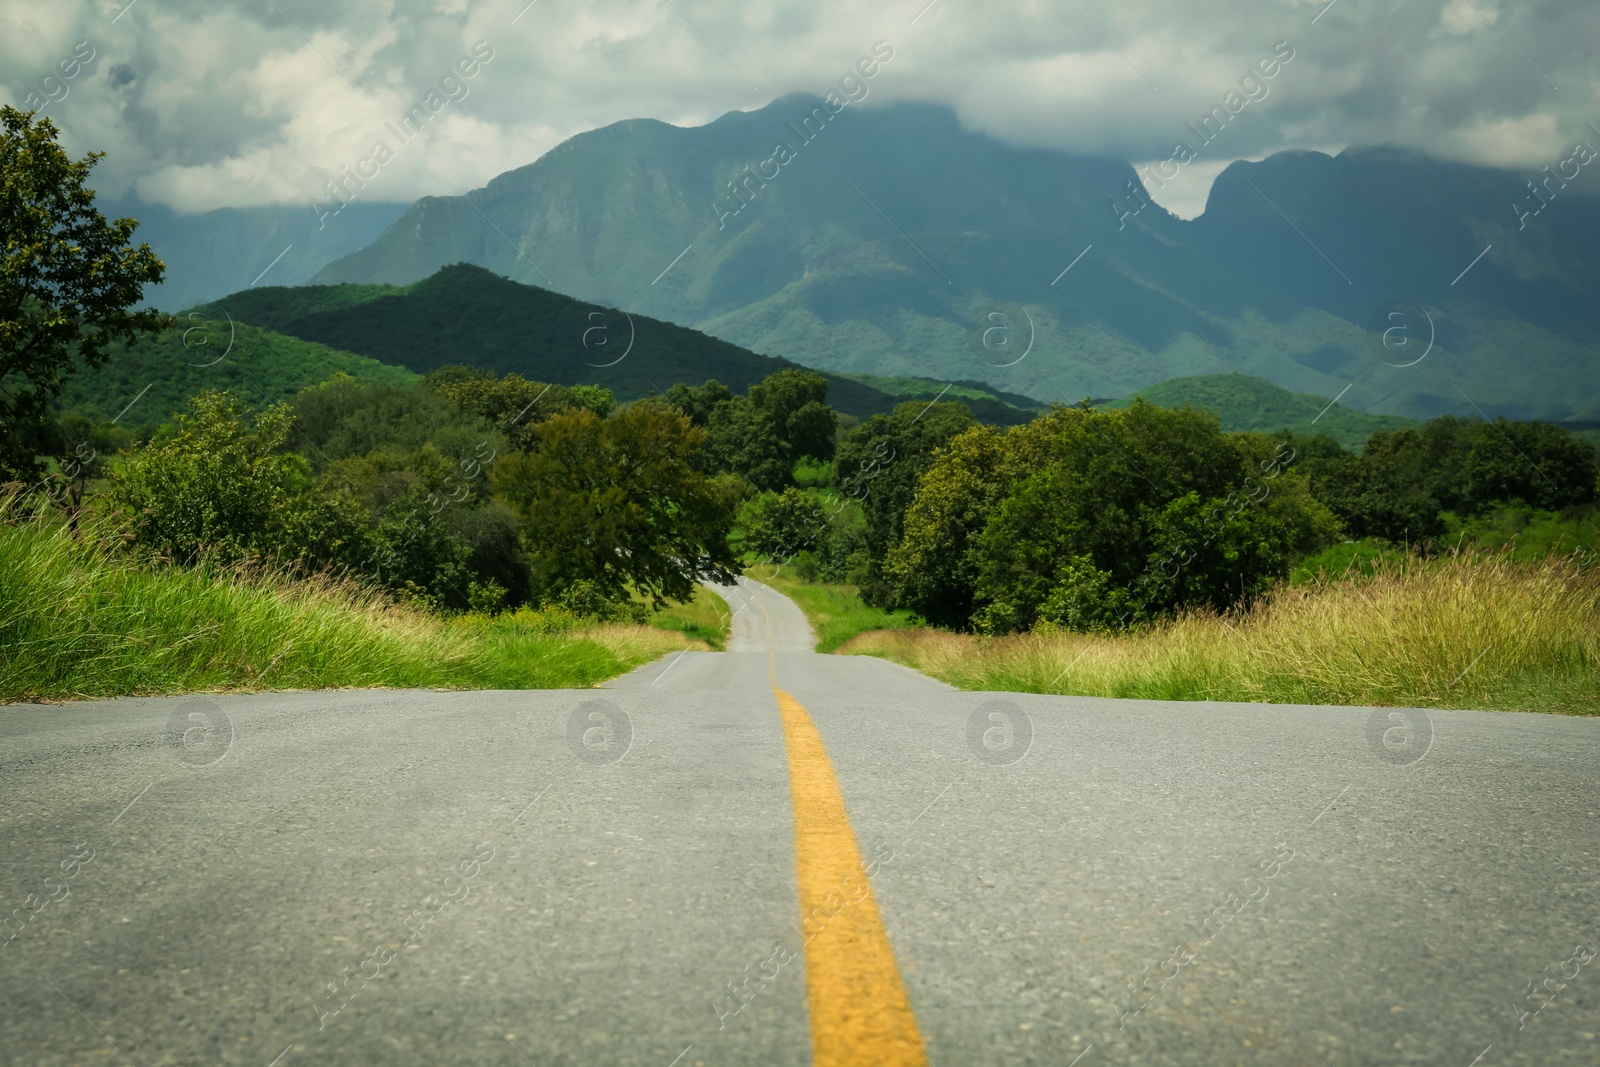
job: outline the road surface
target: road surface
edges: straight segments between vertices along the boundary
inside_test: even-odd
[[[0,707],[0,905],[0,1062],[7,1064],[498,1064],[686,1067],[716,1064],[1435,1064],[1459,1067],[1600,1062],[1600,720],[1519,714],[1128,701],[962,692],[876,659],[815,655],[802,613],[771,589],[749,583],[724,591],[736,614],[729,652],[675,654],[594,691],[287,693]]]

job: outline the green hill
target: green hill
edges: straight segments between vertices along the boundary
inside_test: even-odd
[[[1108,402],[1104,406],[1116,408],[1127,407],[1138,397],[1158,406],[1206,408],[1218,413],[1224,431],[1274,431],[1288,429],[1300,433],[1324,433],[1337,439],[1345,448],[1359,452],[1372,431],[1420,427],[1419,421],[1399,416],[1375,415],[1335,403],[1330,406],[1331,398],[1291,392],[1259,378],[1241,374],[1222,374],[1171,379],[1121,399]]]
[[[998,425],[1011,425],[1017,422],[1018,413],[1039,413],[1047,407],[1030,397],[996,389],[984,383],[970,380],[947,382],[925,377],[900,378],[853,372],[841,372],[838,376],[862,384],[894,397],[899,401],[926,400],[960,401],[966,404],[980,420]]]
[[[418,378],[414,372],[357,354],[259,328],[218,314],[215,318],[196,312],[179,319],[179,326],[128,345],[114,345],[108,362],[93,372],[80,370],[69,378],[56,404],[57,411],[79,410],[101,420],[115,419],[129,430],[159,424],[184,407],[188,398],[205,389],[233,390],[256,406],[291,399],[299,390],[341,372],[366,381],[401,384]]]
[[[681,383],[697,384],[713,377],[738,393],[780,369],[801,366],[791,361],[757,354],[683,326],[578,300],[534,286],[510,281],[479,267],[458,263],[410,286],[350,285],[247,289],[196,310],[212,319],[231,318],[424,373],[447,364],[469,364],[501,374],[516,372],[528,378],[563,385],[596,384],[609,388],[621,400],[636,399]],[[871,383],[823,371],[830,383],[829,403],[843,413],[861,417],[891,410],[897,402],[936,395],[945,383]],[[1005,426],[1029,420],[1039,405],[1014,396],[1028,407],[1010,403],[977,382],[956,386],[982,419]]]

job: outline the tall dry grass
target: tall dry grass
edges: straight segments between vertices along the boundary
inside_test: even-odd
[[[1573,557],[1520,564],[1503,552],[1383,565],[1370,577],[1343,576],[1280,589],[1250,610],[1226,615],[1197,612],[1132,633],[1113,635],[1042,633],[990,639],[925,630],[864,633],[840,651],[884,656],[966,689],[1162,699],[1475,708],[1600,714],[1600,568],[1580,568]]]
[[[305,689],[346,687],[527,689],[590,686],[689,643],[683,636],[638,625],[534,632],[510,619],[445,619],[395,603],[365,586],[326,577],[301,578],[267,568],[183,568],[137,560],[108,543],[108,529],[89,529],[81,540],[57,525],[0,522],[0,699],[70,698],[238,689]]]

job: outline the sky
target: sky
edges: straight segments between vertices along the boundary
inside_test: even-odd
[[[1013,144],[1119,156],[1140,164],[1168,160],[1190,121],[1221,105],[1240,115],[1155,197],[1185,218],[1201,212],[1212,179],[1230,162],[1297,148],[1336,152],[1351,144],[1399,144],[1450,159],[1537,171],[1583,140],[1600,148],[1600,3],[1590,0],[1127,0],[910,0],[865,5],[861,0],[533,0],[4,0],[0,0],[0,97],[15,106],[42,106],[72,152],[106,151],[96,173],[99,190],[194,213],[230,206],[309,203],[343,167],[358,167],[381,138],[396,150],[364,192],[370,200],[404,201],[465,191],[537,158],[572,135],[627,118],[649,117],[688,127],[798,91],[824,92],[881,40],[895,55],[871,81],[867,105],[917,100],[950,105],[965,126]],[[387,131],[416,103],[430,108],[423,132],[403,146]]]

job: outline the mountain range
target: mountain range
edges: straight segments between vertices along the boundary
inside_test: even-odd
[[[226,208],[190,215],[130,198],[109,198],[96,205],[107,218],[132,217],[140,221],[135,240],[148,243],[167,267],[163,283],[145,289],[144,304],[179,311],[254,285],[302,285],[329,262],[373,242],[409,205],[389,202],[350,203],[337,215],[320,219],[307,205]]]
[[[934,105],[850,106],[833,115],[819,98],[798,94],[692,129],[635,119],[588,132],[460,197],[426,197],[409,206],[373,239],[323,265],[312,282],[410,285],[460,261],[602,307],[696,329],[749,350],[836,373],[979,382],[1042,402],[1128,395],[1170,378],[1239,372],[1372,412],[1419,419],[1450,412],[1570,421],[1600,419],[1600,248],[1600,204],[1593,175],[1562,158],[1534,176],[1440,161],[1398,148],[1350,148],[1334,156],[1301,150],[1231,165],[1215,180],[1204,214],[1186,221],[1162,209],[1128,161],[1004,145]]]

